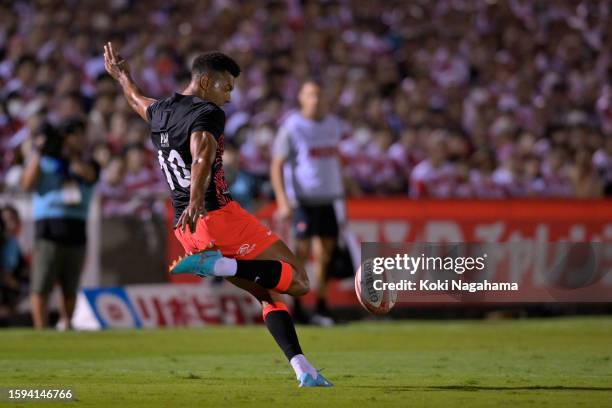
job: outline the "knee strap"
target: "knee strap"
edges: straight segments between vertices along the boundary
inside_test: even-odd
[[[293,270],[292,266],[288,263],[281,261],[281,275],[278,283],[274,289],[279,292],[283,292],[287,291],[291,284],[292,280]]]

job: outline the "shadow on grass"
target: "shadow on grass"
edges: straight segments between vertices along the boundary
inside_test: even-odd
[[[366,388],[379,389],[388,392],[417,391],[502,391],[536,391],[540,390],[549,391],[597,391],[610,392],[612,391],[612,387],[596,387],[564,386],[540,386],[536,385],[532,386],[487,386],[465,385],[428,386],[371,386],[363,385],[355,388]]]

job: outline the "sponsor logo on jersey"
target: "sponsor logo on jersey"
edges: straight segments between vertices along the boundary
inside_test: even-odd
[[[160,135],[160,143],[161,147],[169,147],[169,136],[168,132],[162,132]]]

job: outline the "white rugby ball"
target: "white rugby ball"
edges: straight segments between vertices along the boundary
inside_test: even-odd
[[[355,275],[355,290],[357,298],[360,304],[369,312],[376,315],[382,315],[387,313],[392,309],[396,302],[397,298],[397,292],[393,290],[374,289],[374,280],[380,280],[383,282],[390,282],[387,270],[380,274],[374,274],[372,260],[364,260],[358,269]]]

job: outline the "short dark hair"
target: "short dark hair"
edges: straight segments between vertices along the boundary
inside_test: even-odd
[[[239,65],[230,57],[218,51],[213,51],[197,56],[193,62],[191,72],[192,76],[199,76],[211,71],[218,72],[228,71],[233,77],[238,77],[241,72]]]

